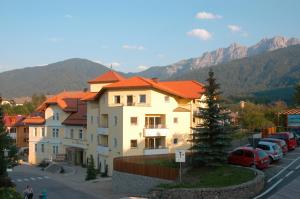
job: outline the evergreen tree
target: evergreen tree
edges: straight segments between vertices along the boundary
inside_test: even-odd
[[[202,108],[199,108],[199,114],[195,117],[198,117],[202,122],[193,129],[192,140],[192,147],[189,149],[194,152],[193,161],[193,166],[197,167],[197,166],[201,165],[210,166],[218,166],[226,162],[227,158],[227,153],[226,149],[230,146],[231,142],[231,135],[232,130],[228,113],[221,105],[220,94],[222,93],[219,91],[220,87],[216,82],[216,79],[214,78],[214,74],[210,69],[208,78],[207,83],[204,87],[205,91],[204,92],[205,99],[202,101],[206,106]]]
[[[7,157],[4,157],[4,150],[9,148],[9,138],[5,129],[3,121],[3,115],[1,102],[2,100],[0,96],[0,178],[2,178],[2,179],[7,176],[7,170],[6,172],[7,166]]]
[[[95,168],[94,160],[92,155],[91,154],[88,162],[87,173],[86,180],[89,180],[96,179],[97,172]]]
[[[294,96],[295,104],[296,106],[300,106],[300,83],[298,83],[295,87],[295,91]]]

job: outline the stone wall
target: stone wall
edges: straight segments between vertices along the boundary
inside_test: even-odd
[[[251,198],[259,193],[264,187],[264,173],[260,171],[256,170],[256,175],[255,179],[245,183],[238,185],[221,188],[195,188],[187,189],[189,188],[170,189],[166,189],[156,188],[150,192],[150,198],[153,199],[208,199],[246,199]]]
[[[156,178],[145,176],[138,175],[127,173],[116,171],[114,169],[112,177],[113,193],[118,193],[139,194],[139,195],[148,193],[149,191],[155,187],[160,184],[167,183],[171,183],[172,181]]]

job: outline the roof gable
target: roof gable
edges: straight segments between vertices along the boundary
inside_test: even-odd
[[[109,83],[121,81],[127,79],[118,73],[114,71],[111,70],[93,79],[88,81],[88,83]]]

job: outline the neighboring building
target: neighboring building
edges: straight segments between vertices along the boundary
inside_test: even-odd
[[[86,109],[85,102],[79,101],[87,94],[84,92],[76,91],[74,92],[64,92],[47,99],[37,110],[42,114],[39,116],[32,116],[25,119],[24,122],[29,125],[29,163],[33,164],[37,164],[46,159],[51,160],[65,159],[67,155],[67,159],[75,163],[81,164],[85,163],[85,154],[84,150],[86,146],[85,138],[86,134]]]
[[[6,115],[5,114],[3,121],[4,119],[4,124],[6,128],[6,130],[9,134],[11,138],[15,141],[16,146],[19,148],[24,147],[28,147],[28,137],[29,139],[28,130],[28,126],[24,124],[24,122],[25,116],[21,115],[10,116]]]
[[[292,109],[289,109],[281,112],[278,114],[284,115],[286,120],[286,128],[291,131],[300,133],[300,108],[296,108]]]
[[[103,173],[108,166],[108,174],[111,175],[113,167],[113,159],[118,156],[149,155],[174,153],[175,149],[187,149],[191,146],[187,141],[192,132],[191,127],[196,125],[198,121],[194,117],[194,113],[198,107],[203,105],[200,101],[205,97],[201,94],[203,91],[203,86],[199,83],[195,81],[179,81],[161,82],[156,79],[151,79],[140,77],[133,77],[127,79],[114,71],[110,71],[88,82],[90,85],[91,92],[81,100],[87,101],[87,134],[88,144],[87,155],[92,154],[96,162],[97,168]]]

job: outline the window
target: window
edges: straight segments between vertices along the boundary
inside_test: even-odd
[[[74,129],[70,129],[70,138],[73,139],[74,137]]]
[[[165,102],[169,102],[170,101],[170,97],[169,96],[165,96],[164,100],[165,98]]]
[[[58,154],[58,146],[53,145],[52,147],[53,153],[54,154]]]
[[[118,123],[117,117],[118,116],[114,116],[114,126],[117,126],[117,121]]]
[[[57,148],[54,146],[52,146],[53,152],[54,155],[56,151],[55,149]]]
[[[44,144],[41,144],[41,151],[43,154],[44,150]]]
[[[37,128],[34,128],[34,131],[36,137],[37,135]]]
[[[59,120],[59,113],[56,113],[56,120]]]
[[[253,152],[249,151],[245,151],[245,156],[249,158],[254,158],[254,156]]]
[[[173,140],[173,144],[177,144],[178,142],[178,138],[174,138]]]
[[[53,114],[52,119],[55,120],[55,113],[53,111]]]
[[[54,138],[58,138],[59,136],[59,129],[57,129],[53,128],[52,131],[52,137]]]
[[[60,137],[59,136],[59,129],[56,129],[56,138]]]
[[[144,94],[140,95],[139,96],[139,103],[146,103],[146,95]]]
[[[134,140],[130,140],[130,144],[131,148],[137,148],[137,140],[136,139]]]
[[[37,152],[37,144],[35,144],[35,152]]]
[[[131,125],[137,125],[137,117],[131,117],[130,119]]]
[[[173,118],[173,123],[177,124],[178,122],[178,118],[176,117]]]
[[[90,141],[93,142],[93,134],[91,134],[90,137]]]
[[[45,128],[42,128],[42,137],[45,137]]]
[[[58,154],[58,146],[54,147],[56,148],[56,154]]]
[[[120,104],[120,95],[116,95],[115,97],[114,95],[114,103],[116,104]]]
[[[117,145],[117,139],[115,137],[113,140],[113,145],[116,149]]]
[[[107,147],[108,145],[108,136],[106,135],[99,135],[98,138],[98,145],[104,146]]]
[[[79,139],[81,139],[82,141],[83,137],[83,130],[81,128],[79,131]]]
[[[237,150],[232,153],[236,156],[242,156],[243,154],[243,150]]]
[[[91,124],[93,124],[93,120],[94,120],[92,115],[91,118]]]

